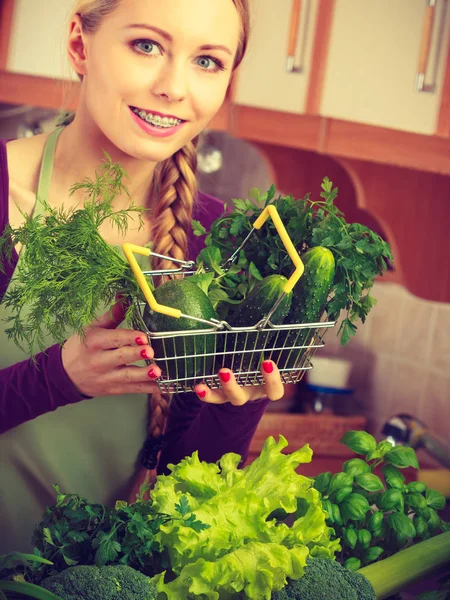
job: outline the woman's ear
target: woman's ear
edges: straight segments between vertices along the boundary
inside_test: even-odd
[[[87,57],[85,44],[86,40],[82,30],[81,17],[76,13],[71,20],[68,41],[68,51],[70,63],[78,75],[83,76],[87,74],[86,55]]]

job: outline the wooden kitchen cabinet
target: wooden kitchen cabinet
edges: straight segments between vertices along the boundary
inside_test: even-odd
[[[294,0],[250,0],[252,30],[248,50],[239,70],[233,96],[234,102],[240,105],[298,114],[305,113],[311,74],[313,48],[318,14],[319,0],[309,0],[298,3]],[[294,28],[292,44],[294,59],[294,71],[287,72],[288,43],[291,24]],[[296,9],[293,14],[292,7]],[[298,21],[294,18],[298,15]]]
[[[37,1],[25,0],[16,0],[13,4],[12,17],[9,32],[2,32],[2,36],[9,34],[9,44],[6,62],[6,72],[58,79],[76,79],[68,60],[65,43],[68,29],[67,24],[71,9],[73,9],[73,0],[41,0]]]
[[[435,9],[428,7],[429,0],[378,0],[374,2],[366,0],[335,0],[321,100],[319,111],[322,116],[422,134],[433,135],[437,129],[448,50],[450,27],[450,8],[446,0],[436,0]],[[435,83],[434,91],[416,91],[416,77],[422,37],[427,19],[430,24],[429,34],[430,48],[425,84]],[[434,9],[434,20],[431,24]]]

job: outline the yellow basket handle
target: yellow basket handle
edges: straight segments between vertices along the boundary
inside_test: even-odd
[[[281,239],[295,267],[295,271],[294,272],[286,283],[283,290],[286,294],[292,291],[292,290],[304,271],[304,265],[289,236],[275,206],[273,205],[267,205],[264,209],[260,216],[256,220],[253,225],[254,229],[260,229],[267,219],[270,216]]]
[[[177,318],[180,318],[182,314],[181,310],[159,304],[156,300],[140,267],[134,255],[135,253],[145,256],[151,256],[151,250],[147,248],[129,243],[124,243],[122,246],[123,251],[129,263],[139,285],[151,309],[156,312]]]

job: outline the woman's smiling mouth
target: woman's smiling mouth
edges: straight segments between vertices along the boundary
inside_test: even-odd
[[[148,111],[144,109],[130,106],[131,111],[145,122],[159,128],[167,129],[175,127],[179,125],[185,121],[172,116],[164,116],[159,113],[153,112]]]

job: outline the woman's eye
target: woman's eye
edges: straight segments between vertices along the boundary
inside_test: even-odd
[[[150,40],[137,40],[132,43],[134,49],[141,53],[148,55],[152,55],[160,53],[160,49],[158,45]]]
[[[200,56],[197,60],[197,64],[204,70],[214,72],[220,71],[225,69],[223,63],[218,59],[208,56]]]

